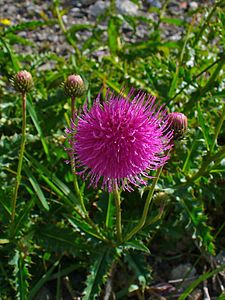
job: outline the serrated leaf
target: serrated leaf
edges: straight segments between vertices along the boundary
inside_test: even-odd
[[[35,228],[35,234],[34,238],[45,247],[50,250],[56,252],[66,252],[70,253],[74,255],[78,255],[79,252],[86,249],[87,245],[78,233],[73,231],[72,228],[61,228],[57,226],[50,224],[43,224],[45,225],[40,225]]]
[[[203,205],[204,204],[197,200],[197,199],[193,200],[190,195],[188,198],[183,199],[183,201],[184,207],[186,211],[190,218],[191,223],[189,224],[192,226],[192,230],[195,234],[195,235],[198,239],[200,246],[203,246],[210,254],[215,255],[215,251],[214,238],[211,233],[212,232],[212,228],[206,223],[207,219],[207,215],[205,214],[205,210]]]
[[[17,215],[12,225],[12,235],[15,236],[17,235],[19,231],[23,229],[23,228],[27,226],[27,221],[28,215],[34,204],[33,200],[31,198],[26,204],[24,208],[20,211],[18,217]]]
[[[100,238],[94,229],[88,224],[83,220],[79,220],[74,218],[72,219],[73,218],[68,218],[68,220],[72,226],[76,229],[80,228],[83,232],[88,234],[98,239]]]
[[[90,273],[87,278],[86,283],[86,288],[83,293],[84,295],[82,299],[85,300],[94,300],[99,294],[101,290],[101,285],[105,283],[108,274],[112,264],[115,258],[115,250],[110,248],[105,248],[102,249],[102,250],[96,258],[93,265],[90,268]]]
[[[148,248],[144,245],[142,241],[132,240],[127,242],[126,242],[123,247],[125,248],[129,248],[134,250],[138,250],[149,254],[150,252]]]
[[[150,279],[150,268],[148,264],[146,262],[146,257],[142,254],[137,253],[133,252],[135,253],[127,253],[125,257],[126,262],[127,260],[128,265],[134,272],[134,273],[143,289],[144,290]]]

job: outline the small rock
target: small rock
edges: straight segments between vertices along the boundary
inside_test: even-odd
[[[90,10],[90,15],[95,16],[93,17],[97,17],[103,14],[109,6],[110,4],[109,2],[105,2],[101,0],[98,0],[94,5],[90,6],[89,12]]]
[[[172,269],[170,277],[173,280],[184,279],[184,281],[182,283],[182,287],[185,288],[189,286],[191,281],[194,281],[194,276],[196,276],[196,271],[195,267],[194,267],[189,263],[185,263],[187,264],[181,264],[176,267]],[[181,283],[180,281],[179,284]]]
[[[191,1],[189,4],[190,8],[194,10],[198,8],[198,3],[194,1]]]
[[[81,4],[87,6],[94,4],[96,1],[97,0],[80,0]]]
[[[161,8],[162,6],[161,2],[158,0],[146,0],[146,4],[151,7]]]
[[[122,15],[127,15],[134,16],[138,15],[138,6],[132,2],[128,0],[120,1],[122,0],[116,0],[116,7],[119,13],[124,14]]]

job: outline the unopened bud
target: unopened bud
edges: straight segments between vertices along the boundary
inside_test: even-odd
[[[161,206],[166,204],[170,199],[170,195],[168,193],[164,192],[159,192],[155,195],[154,199],[154,203],[158,206]]]
[[[74,75],[75,74],[68,76],[68,77],[64,84],[64,91],[67,96],[72,97],[79,97],[83,95],[86,89],[85,90],[85,85],[83,81],[83,80],[80,75]]]
[[[171,130],[173,130],[174,135],[174,140],[177,140],[182,138],[187,130],[188,126],[188,122],[187,118],[184,114],[177,112],[173,112],[168,115],[168,119],[169,125]]]
[[[34,84],[33,81],[31,74],[25,70],[21,71],[19,71],[13,78],[11,81],[13,86],[16,91],[23,93],[29,92],[33,87]]]

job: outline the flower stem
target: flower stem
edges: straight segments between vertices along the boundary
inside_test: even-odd
[[[147,216],[148,214],[149,208],[152,198],[155,188],[156,185],[158,181],[160,175],[163,168],[163,166],[157,170],[156,177],[155,177],[151,186],[149,190],[145,204],[143,211],[142,216],[139,222],[136,227],[134,227],[132,231],[130,233],[129,232],[125,238],[125,241],[127,241],[129,240],[145,225]]]
[[[72,120],[73,120],[75,112],[75,98],[73,95],[71,98],[71,112]]]
[[[116,211],[116,223],[117,235],[117,239],[120,244],[122,241],[122,234],[121,217],[121,211],[120,202],[121,204],[120,198],[120,194],[118,190],[116,189],[114,193],[115,197]]]
[[[225,104],[224,104],[221,117],[220,116],[219,121],[215,131],[215,136],[214,134],[213,142],[211,148],[211,152],[212,152],[217,141],[218,136],[220,132],[222,126],[225,119]]]
[[[86,216],[88,215],[85,205],[84,206],[83,196],[80,190],[77,178],[75,164],[74,160],[71,157],[71,165],[73,176],[73,183],[75,192],[78,198],[82,209]],[[71,116],[72,120],[74,119],[75,109],[75,98],[73,95],[71,98]]]
[[[26,93],[23,93],[22,96],[22,137],[20,151],[18,164],[17,171],[15,187],[13,196],[12,201],[12,211],[11,218],[12,222],[14,221],[16,209],[16,204],[19,186],[20,185],[21,177],[22,164],[25,146],[26,136]]]

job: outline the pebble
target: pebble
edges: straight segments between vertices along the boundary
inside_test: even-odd
[[[103,14],[109,6],[110,4],[109,2],[101,1],[103,0],[98,0],[96,3],[91,6],[90,5],[89,11],[91,16],[96,17],[97,17]]]
[[[118,0],[116,0],[116,7],[119,13],[126,15],[133,16],[137,16],[138,14],[138,6],[134,3],[128,0],[122,0],[124,1]]]
[[[194,1],[191,1],[189,4],[190,8],[194,10],[198,8],[198,3]]]
[[[185,275],[187,279],[182,282],[182,286],[183,288],[187,288],[190,284],[191,282],[195,280],[196,279],[190,279],[196,276],[196,270],[194,266],[193,267],[190,263],[186,263],[184,264],[180,264],[174,268],[172,269],[170,277],[172,280],[183,279]],[[180,282],[179,283],[180,285]]]

